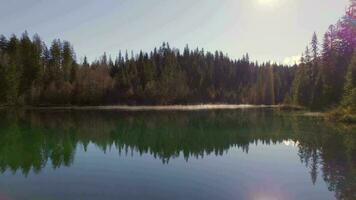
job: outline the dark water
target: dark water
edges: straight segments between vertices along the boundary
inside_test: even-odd
[[[64,111],[38,111],[34,112],[4,111],[0,113],[0,200],[21,199],[136,199],[247,199],[256,200],[289,199],[356,199],[356,129],[332,124],[328,124],[317,118],[301,116],[295,113],[256,109],[231,111],[166,112],[139,112],[85,111],[76,112]]]

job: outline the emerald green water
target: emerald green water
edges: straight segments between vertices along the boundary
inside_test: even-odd
[[[319,118],[303,116],[295,112],[281,112],[268,109],[247,109],[247,110],[134,112],[100,111],[0,111],[0,200],[25,199],[185,199],[314,199],[356,199],[356,130],[352,128],[325,122]]]

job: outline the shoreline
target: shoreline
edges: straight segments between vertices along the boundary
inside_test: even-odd
[[[19,107],[20,109],[29,110],[108,110],[131,111],[178,111],[211,110],[232,110],[243,109],[266,108],[281,108],[286,106],[284,105],[261,105],[239,104],[200,104],[198,105],[152,105],[154,106],[144,105],[133,106],[127,105],[119,105],[97,106],[47,106],[49,107],[43,106],[31,106]],[[1,109],[6,109],[11,107],[4,106],[0,108]]]

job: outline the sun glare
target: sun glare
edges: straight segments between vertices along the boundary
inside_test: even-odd
[[[277,4],[279,0],[258,0],[259,4],[264,5],[272,6],[276,4],[276,2]]]

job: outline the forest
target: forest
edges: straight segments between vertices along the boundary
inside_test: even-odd
[[[32,37],[26,32],[19,37],[15,35],[8,37],[0,35],[0,105],[7,106],[29,105],[33,106],[102,105],[159,105],[182,104],[220,103],[237,104],[263,104],[267,105],[284,104],[301,106],[313,110],[328,110],[334,108],[338,108],[352,112],[356,112],[356,3],[352,2],[345,13],[336,24],[330,26],[320,42],[315,33],[306,48],[299,63],[292,66],[287,66],[270,62],[262,63],[251,61],[248,54],[237,60],[230,58],[221,51],[207,52],[203,49],[190,49],[187,45],[182,51],[171,47],[167,42],[149,52],[140,52],[136,54],[121,51],[115,59],[105,54],[90,64],[85,56],[82,62],[78,62],[71,42],[55,39],[48,47],[37,34]]]

